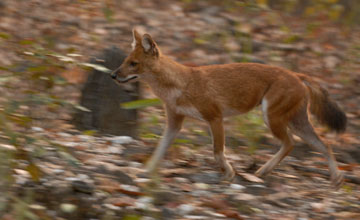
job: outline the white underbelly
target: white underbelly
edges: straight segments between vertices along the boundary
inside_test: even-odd
[[[179,114],[190,117],[201,120],[205,120],[204,119],[202,115],[195,107],[191,106],[177,106],[175,107],[175,111],[178,115]]]

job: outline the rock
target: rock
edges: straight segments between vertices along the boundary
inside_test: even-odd
[[[121,135],[136,136],[137,132],[137,115],[136,110],[129,110],[123,109],[120,105],[121,103],[131,101],[138,99],[138,87],[135,83],[132,89],[126,89],[116,84],[111,78],[109,74],[94,69],[90,74],[83,88],[81,94],[80,105],[90,110],[90,112],[88,111],[77,110],[73,117],[73,122],[79,130],[96,130],[100,133],[106,134]],[[91,61],[92,64],[102,65],[111,70],[114,70],[120,66],[126,56],[124,52],[116,47],[112,47],[105,50],[102,55]],[[102,63],[100,60],[106,61]]]

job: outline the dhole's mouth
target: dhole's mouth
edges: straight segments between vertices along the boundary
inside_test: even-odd
[[[138,78],[138,75],[130,75],[125,78],[116,77],[115,80],[119,83],[126,83],[134,80]]]

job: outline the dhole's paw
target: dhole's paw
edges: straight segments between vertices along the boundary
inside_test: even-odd
[[[259,168],[255,173],[255,175],[258,177],[263,177],[265,176],[270,172],[268,171],[263,167]]]
[[[152,160],[151,160],[147,162],[145,166],[145,172],[149,174],[151,174],[155,173],[157,166],[157,165],[156,161]]]
[[[342,172],[340,171],[339,170],[336,174],[331,176],[331,181],[333,186],[337,189],[338,189],[343,185],[344,181],[344,176]]]
[[[233,167],[232,166],[228,166],[230,167],[226,170],[225,171],[225,175],[220,179],[223,181],[232,182],[234,180],[236,173]]]

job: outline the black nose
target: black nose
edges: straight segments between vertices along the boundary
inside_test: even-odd
[[[112,79],[116,79],[117,73],[116,69],[115,72],[114,70],[111,74]]]

